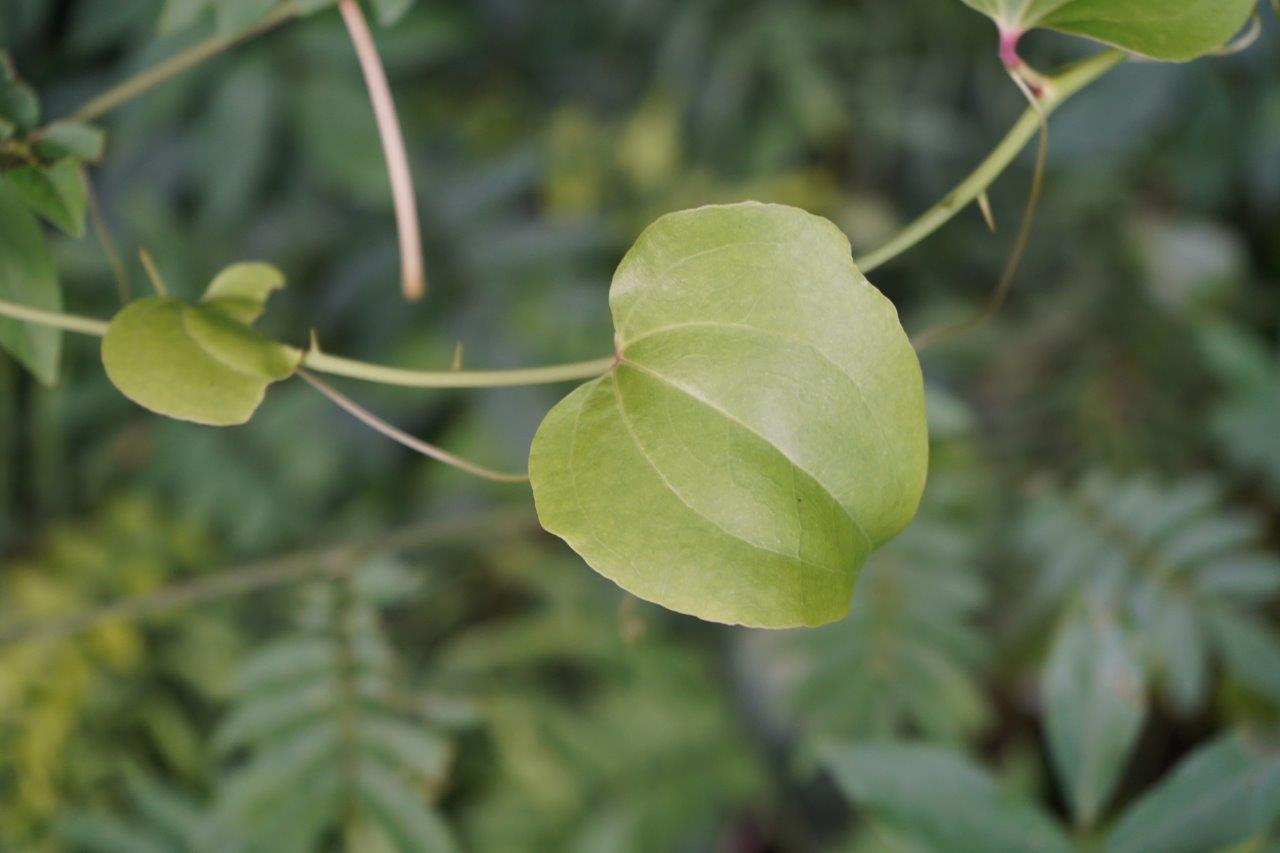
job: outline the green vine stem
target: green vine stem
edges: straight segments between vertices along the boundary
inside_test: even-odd
[[[108,323],[97,319],[66,313],[41,309],[0,299],[0,315],[16,320],[87,335],[101,337],[106,334]]]
[[[294,17],[299,13],[298,4],[293,0],[286,0],[271,10],[254,24],[241,32],[228,35],[215,35],[194,44],[163,61],[129,78],[86,102],[68,116],[73,120],[88,122],[96,119],[160,84],[235,45],[265,32]]]
[[[1043,86],[1035,91],[1016,68],[1008,68],[1010,77],[1022,92],[1039,119],[1039,137],[1032,180],[1025,208],[1011,249],[996,285],[983,306],[977,313],[966,319],[946,323],[929,328],[910,339],[917,352],[953,336],[973,330],[994,318],[1004,303],[1030,239],[1032,226],[1042,193],[1048,155],[1049,135],[1047,116],[1040,108],[1037,92],[1044,91]],[[989,225],[992,219],[988,212],[987,217]],[[985,194],[980,197],[980,201],[986,198]]]
[[[300,364],[317,372],[394,386],[433,389],[466,389],[526,386],[594,378],[609,370],[615,364],[612,356],[586,361],[539,367],[502,370],[458,370],[436,371],[414,370],[370,363],[322,353],[314,346],[302,356]],[[109,325],[107,321],[61,312],[41,309],[0,299],[0,316],[95,337],[104,337]]]
[[[855,259],[855,263],[864,274],[876,269],[915,245],[935,231],[982,194],[1010,164],[1041,128],[1042,115],[1047,117],[1072,96],[1124,61],[1125,54],[1118,50],[1107,50],[1045,79],[1046,86],[1039,96],[1038,109],[1028,108],[1006,136],[978,168],[941,201],[931,208],[877,249]]]
[[[1121,63],[1125,55],[1119,50],[1107,50],[1050,77],[1036,108],[1028,108],[1008,134],[979,167],[941,201],[876,250],[853,259],[864,273],[874,270],[929,236],[980,195],[998,178],[1041,127],[1042,120],[1073,95]],[[421,371],[369,363],[324,353],[314,346],[302,356],[301,365],[320,373],[403,387],[445,389],[511,387],[589,379],[607,372],[616,361],[613,355],[587,361],[539,367],[504,370]],[[99,337],[105,335],[108,324],[102,320],[36,308],[0,300],[0,316]],[[262,30],[269,21],[277,23],[292,13],[292,3],[284,3],[255,27]],[[144,86],[133,85],[130,96],[177,72],[171,72]],[[106,108],[95,107],[98,113],[128,99],[117,94]],[[89,104],[83,110],[113,94],[109,92]],[[156,78],[157,74],[144,72],[140,77]],[[170,63],[165,63],[150,72],[156,72]]]
[[[609,370],[616,360],[612,356],[586,361],[540,367],[503,370],[475,370],[419,371],[380,365],[329,355],[313,349],[303,356],[302,365],[318,372],[393,386],[441,389],[488,388],[525,386],[595,378]]]

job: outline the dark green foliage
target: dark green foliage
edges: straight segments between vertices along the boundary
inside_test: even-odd
[[[534,597],[519,615],[466,631],[445,647],[435,679],[474,697],[493,749],[492,765],[474,803],[461,816],[470,849],[536,851],[545,849],[639,851],[672,848],[681,838],[711,844],[720,824],[759,797],[765,784],[758,758],[716,684],[716,673],[703,648],[667,635],[654,607],[606,592],[568,561],[535,559],[508,554],[503,572],[506,583]]]
[[[254,851],[314,850],[326,836],[335,833],[402,850],[452,850],[451,836],[431,804],[444,784],[451,756],[450,744],[418,707],[380,624],[379,606],[407,595],[414,579],[392,563],[363,567],[350,578],[308,589],[297,614],[297,631],[265,645],[245,661],[231,679],[232,709],[213,735],[212,746],[230,767],[217,789],[211,820],[216,827],[235,827]]]
[[[1224,508],[1216,485],[1204,479],[1168,485],[1149,479],[1120,480],[1096,473],[1068,492],[1050,490],[1034,497],[1020,535],[1022,547],[1036,569],[1016,621],[1026,626],[1041,625],[1065,611],[1105,612],[1117,621],[1123,642],[1160,687],[1162,696],[1175,709],[1185,713],[1202,709],[1214,686],[1210,668],[1217,659],[1225,665],[1229,674],[1275,702],[1280,702],[1275,673],[1280,671],[1280,637],[1262,621],[1259,608],[1280,593],[1280,559],[1263,547],[1263,522],[1256,514]]]
[[[0,641],[0,850],[54,851],[422,850],[444,833],[474,851],[901,850],[1262,850],[1277,839],[1275,724],[1280,721],[1278,291],[1280,40],[1265,8],[1260,43],[1240,55],[1177,66],[1127,63],[1054,116],[1045,196],[1010,300],[992,325],[923,351],[932,444],[922,515],[866,565],[847,619],[820,631],[764,635],[711,628],[627,599],[531,526],[469,533],[446,548],[334,579],[325,572],[367,562],[353,551],[314,565],[309,581],[103,623],[65,639]],[[951,190],[1025,106],[994,58],[991,24],[961,4],[770,0],[366,3],[409,142],[432,290],[422,304],[398,300],[395,234],[384,161],[355,58],[332,3],[303,0],[304,17],[222,55],[90,124],[54,121],[32,145],[18,138],[128,75],[229,26],[261,21],[267,2],[0,1],[0,77],[0,192],[17,227],[0,228],[0,300],[62,302],[72,312],[107,318],[147,287],[134,251],[146,245],[182,300],[235,258],[268,258],[291,280],[260,326],[269,337],[302,347],[314,327],[328,351],[420,368],[446,368],[459,340],[465,367],[534,365],[590,358],[609,351],[608,277],[643,225],[668,210],[750,198],[800,206],[835,221],[862,253]],[[65,334],[55,388],[31,380],[54,378],[53,335],[36,347],[0,320],[0,636],[317,545],[393,541],[401,524],[529,503],[527,490],[468,482],[359,429],[296,381],[282,383],[246,427],[217,431],[149,417],[108,386],[93,342]],[[997,233],[972,209],[870,278],[894,303],[909,334],[962,315],[985,298],[1007,254],[1030,174],[1022,159],[989,192]],[[522,466],[536,425],[567,387],[435,394],[352,386],[351,394],[412,433],[505,468]],[[119,282],[66,175],[84,172],[125,266]],[[1024,57],[1043,70],[1076,55],[1078,39],[1043,32],[1024,40]],[[37,275],[5,278],[13,243]]]

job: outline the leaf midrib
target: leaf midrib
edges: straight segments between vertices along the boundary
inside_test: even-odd
[[[867,531],[844,504],[838,500],[828,485],[771,441],[749,425],[718,405],[651,368],[624,357],[619,359],[619,366],[625,366],[646,374],[709,409],[743,429],[777,452],[795,469],[803,473],[819,486],[835,506],[839,507],[841,511],[863,538],[867,554],[873,549],[874,545]],[[634,435],[623,402],[621,388],[615,379],[620,409],[634,440],[638,442]],[[651,465],[657,470],[657,466],[649,459]],[[665,483],[666,478],[659,472]]]

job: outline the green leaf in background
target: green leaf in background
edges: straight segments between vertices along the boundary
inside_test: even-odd
[[[400,21],[404,16],[415,4],[416,0],[371,0],[371,5],[375,12],[378,23],[383,26],[390,26]]]
[[[1007,795],[986,771],[949,750],[920,744],[877,744],[828,746],[823,759],[840,789],[864,812],[895,835],[903,836],[925,850],[944,850],[950,853],[1053,852],[1074,850],[1057,823],[1031,803]]]
[[[593,568],[641,598],[712,621],[767,627],[817,626],[846,614],[855,578],[868,553],[900,532],[914,515],[923,489],[928,453],[920,366],[892,304],[862,277],[852,262],[848,240],[830,222],[795,208],[744,202],[665,215],[643,233],[615,273],[610,293],[618,359],[612,371],[572,392],[547,415],[533,441],[529,473],[542,526],[566,540]]]
[[[1146,711],[1144,675],[1140,663],[1129,648],[1126,636],[1109,613],[1079,607],[1061,630],[1054,644],[1045,673],[1043,688],[1047,735],[1057,774],[1065,791],[1077,823],[1085,827],[1092,826],[1116,784],[1139,734]]]
[[[1280,707],[1280,635],[1267,619],[1223,609],[1210,614],[1209,632],[1217,639],[1218,646],[1233,676],[1242,684],[1274,705]]]
[[[368,840],[370,831],[393,842],[391,850],[452,852],[458,846],[433,804],[448,775],[453,749],[442,730],[402,679],[401,662],[382,623],[381,606],[415,592],[419,576],[396,563],[374,560],[337,584],[320,583],[306,589],[293,611],[298,625],[287,634],[250,652],[232,680],[233,706],[214,736],[214,748],[228,759],[228,771],[218,787],[212,814],[214,826],[244,827],[254,850],[318,850],[327,835],[352,821],[369,825],[356,835]]]
[[[963,0],[970,6],[992,18],[1003,31],[1019,34],[1041,27],[1082,36],[1155,59],[1174,61],[1191,60],[1216,50],[1244,27],[1259,0]]]
[[[38,222],[22,202],[7,178],[0,178],[0,298],[41,309],[60,311],[62,307],[61,292],[51,252]],[[53,385],[57,380],[61,346],[61,332],[57,329],[0,318],[0,345],[29,370],[45,385]]]
[[[141,406],[173,418],[211,425],[233,425],[247,421],[264,397],[267,385],[292,375],[301,360],[300,351],[266,339],[247,324],[259,315],[268,293],[283,285],[283,276],[267,264],[245,263],[228,267],[213,280],[201,304],[194,306],[168,296],[147,297],[129,304],[113,318],[102,344],[102,358],[109,378],[123,394]]]
[[[278,0],[213,0],[217,34],[224,36],[233,36],[250,28],[264,17],[276,4]]]
[[[37,155],[46,160],[58,160],[64,157],[76,157],[82,160],[97,160],[102,156],[105,145],[105,132],[96,126],[81,122],[66,120],[53,122],[41,130],[36,146]]]
[[[1213,429],[1222,452],[1238,471],[1251,481],[1256,480],[1265,485],[1273,497],[1280,498],[1280,442],[1275,439],[1276,416],[1280,411],[1280,372],[1268,384],[1234,393],[1221,403],[1214,412]]]
[[[6,173],[5,178],[24,204],[66,233],[76,237],[83,236],[87,201],[87,186],[80,162],[75,158],[67,157],[50,166],[23,165]]]
[[[39,123],[40,107],[39,101],[33,89],[15,77],[6,74],[8,55],[0,50],[0,118],[10,123],[17,133],[27,133]]]
[[[1194,853],[1216,849],[1260,835],[1280,816],[1280,755],[1273,749],[1249,741],[1244,735],[1230,734],[1202,746],[1176,766],[1168,777],[1126,811],[1106,838],[1103,848],[1108,853],[1145,853],[1158,850],[1162,853]]]
[[[1211,696],[1213,662],[1220,659],[1228,673],[1261,694],[1280,700],[1276,678],[1263,676],[1267,666],[1250,654],[1232,655],[1232,647],[1261,647],[1254,643],[1230,644],[1222,626],[1224,620],[1248,620],[1280,591],[1280,560],[1265,544],[1261,518],[1224,506],[1220,487],[1206,478],[1169,483],[1142,478],[1123,480],[1095,471],[1069,492],[1045,491],[1030,499],[1019,539],[1039,570],[1015,617],[1028,631],[1076,606],[1080,599],[1109,602],[1153,684],[1176,711],[1186,715],[1204,706]]]

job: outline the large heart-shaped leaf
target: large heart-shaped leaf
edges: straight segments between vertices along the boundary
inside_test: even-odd
[[[708,620],[768,627],[817,625],[845,615],[857,572],[869,552],[899,532],[915,514],[927,469],[927,442],[920,366],[891,303],[862,277],[852,262],[848,240],[828,221],[791,207],[746,203],[702,208],[664,216],[646,230],[619,266],[610,293],[618,356],[612,371],[572,392],[549,413],[534,438],[529,470],[539,517],[545,528],[566,540],[593,568],[638,596]]]
[[[281,273],[264,263],[234,264],[215,277],[199,306],[166,296],[147,297],[129,304],[112,321],[102,343],[102,358],[109,378],[123,394],[143,407],[170,417],[211,425],[231,425],[246,422],[263,399],[267,385],[294,374],[300,362],[302,352],[267,339],[247,324],[258,316],[269,293],[283,284]]]
[[[1258,0],[964,0],[967,4],[992,18],[1002,30],[1015,36],[1032,29],[1042,27],[1086,37],[1152,58],[1173,61],[1185,61],[1210,53],[1224,44],[1244,26],[1257,5]]]

